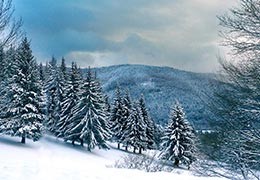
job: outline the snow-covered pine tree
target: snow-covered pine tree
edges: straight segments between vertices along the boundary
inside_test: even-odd
[[[0,45],[0,70],[1,68],[0,75],[0,81],[1,83],[4,79],[4,71],[3,71],[5,68],[5,53],[3,48],[4,47]]]
[[[128,124],[128,119],[132,111],[132,103],[130,95],[128,89],[127,91],[126,89],[125,94],[122,99],[122,125],[120,133],[121,135],[120,140],[119,138],[119,143],[124,142],[126,137],[125,138],[126,133],[125,132],[128,127],[127,128]],[[126,143],[124,143],[125,148],[126,152],[128,148],[128,144]]]
[[[52,59],[48,64],[46,64],[47,73],[46,71],[46,77],[47,77],[45,85],[46,107],[46,120],[45,125],[47,129],[51,132],[55,131],[54,130],[55,122],[55,118],[54,116],[56,104],[55,99],[57,73],[57,61],[53,56]]]
[[[153,149],[155,144],[154,142],[155,124],[149,115],[148,110],[147,110],[145,102],[144,97],[142,94],[140,99],[138,103],[140,111],[140,116],[142,119],[143,124],[144,122],[144,127],[146,138],[145,137],[146,145],[146,149]]]
[[[72,111],[72,110],[79,100],[79,93],[80,89],[81,79],[77,66],[75,62],[72,62],[72,64],[70,72],[68,76],[67,89],[65,95],[64,100],[61,105],[61,107],[62,107],[60,120],[57,123],[57,136],[60,137],[64,137],[64,134],[68,127],[66,126],[71,123]]]
[[[9,100],[10,99],[6,97],[10,91],[9,92],[9,87],[11,87],[10,83],[12,82],[12,78],[15,72],[15,68],[14,64],[16,60],[16,50],[15,50],[12,45],[4,54],[1,58],[4,58],[1,60],[2,66],[1,64],[2,69],[1,74],[2,79],[0,82],[0,110],[1,108],[0,116],[0,120],[1,118],[1,117],[5,116],[6,111],[7,110],[3,108],[7,108],[6,104],[7,104]],[[1,120],[0,121],[0,125],[5,124],[5,120]]]
[[[138,148],[139,150],[140,155],[143,149],[144,150],[146,147],[146,138],[144,125],[142,117],[139,115],[141,114],[138,106],[138,103],[134,103],[136,104],[133,104],[131,109],[130,114],[126,121],[124,128],[125,126],[125,128],[123,132],[122,141],[125,146],[131,146],[134,148],[133,152],[135,153]]]
[[[57,62],[54,56],[49,64],[49,73],[47,81],[45,86],[46,100],[46,119],[46,126],[49,131],[54,134],[56,134],[59,132],[56,132],[57,126],[56,128],[57,123],[60,119],[61,111],[61,103],[63,100],[64,91],[65,87],[65,80],[62,73],[61,74],[60,68],[57,67]]]
[[[105,116],[105,121],[101,121],[102,124],[101,125],[106,128],[108,135],[107,139],[109,139],[111,137],[112,133],[110,130],[109,126],[110,120],[109,122],[110,118],[110,113],[107,106],[109,105],[105,98],[106,98],[106,96],[103,92],[100,82],[97,77],[96,70],[94,73],[94,77],[93,79],[94,83],[95,91],[98,97],[99,101],[100,107],[102,110]]]
[[[161,159],[169,160],[174,162],[174,165],[178,167],[181,162],[189,167],[195,160],[195,136],[194,131],[192,127],[187,120],[185,116],[185,114],[180,104],[177,102],[173,109],[172,107],[169,121],[162,139],[162,145],[163,149],[161,155]]]
[[[22,137],[22,143],[25,143],[26,138],[32,139],[35,141],[41,137],[43,116],[40,105],[41,103],[41,87],[39,81],[39,76],[36,61],[33,56],[30,48],[30,44],[25,37],[18,48],[17,53],[17,57],[14,63],[15,71],[13,76],[8,84],[6,93],[4,97],[6,98],[6,102],[5,113],[1,123],[0,131],[6,134],[13,136],[17,136]]]
[[[72,113],[73,115],[68,126],[67,130],[66,130],[64,139],[68,141],[69,139],[74,144],[75,141],[79,141],[82,146],[85,142],[88,146],[88,150],[91,151],[95,146],[99,146],[99,148],[108,148],[106,141],[109,137],[109,129],[108,129],[106,113],[104,110],[104,104],[101,103],[99,92],[96,91],[101,87],[97,87],[96,88],[97,84],[91,73],[90,68],[87,74],[87,78],[84,81],[83,85],[81,87],[80,99],[76,106],[73,108]]]
[[[118,149],[120,149],[120,146],[122,134],[123,133],[122,128],[124,123],[125,117],[124,119],[124,114],[122,100],[120,87],[118,86],[115,92],[115,96],[111,113],[110,120],[110,129],[112,132],[112,141],[116,141],[118,144]]]

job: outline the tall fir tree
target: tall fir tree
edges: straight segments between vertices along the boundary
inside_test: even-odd
[[[163,147],[161,155],[161,159],[169,160],[174,162],[174,165],[178,167],[180,163],[186,164],[189,168],[192,163],[196,160],[195,155],[195,137],[194,130],[185,117],[185,114],[180,104],[177,101],[177,103],[171,111],[170,118],[163,137],[162,140],[162,147]]]
[[[122,99],[122,125],[120,133],[119,131],[120,135],[120,139],[118,140],[119,142],[124,144],[125,148],[126,151],[128,147],[128,145],[125,140],[126,138],[126,134],[125,132],[128,127],[128,119],[132,111],[132,105],[133,107],[130,95],[128,90],[126,90],[124,95]]]
[[[61,104],[62,109],[61,111],[61,115],[60,119],[57,123],[57,136],[60,137],[64,137],[64,134],[68,127],[67,127],[71,122],[71,118],[73,114],[72,115],[72,110],[79,100],[79,97],[80,85],[82,82],[77,66],[75,62],[72,62],[72,66],[68,77],[67,89],[65,95],[64,100]]]
[[[132,107],[129,115],[125,123],[125,128],[123,131],[122,141],[125,146],[131,146],[134,148],[134,152],[133,150],[134,154],[138,148],[141,155],[142,150],[145,150],[147,145],[146,144],[146,138],[144,124],[142,117],[139,115],[141,115],[140,110],[138,106],[138,103],[135,103]]]
[[[140,111],[140,117],[142,118],[142,122],[144,123],[145,138],[145,147],[148,149],[153,149],[155,145],[154,139],[155,129],[155,124],[151,117],[150,117],[147,109],[146,106],[145,102],[144,97],[142,94],[140,99],[138,103]]]
[[[65,80],[63,76],[63,74],[60,69],[57,65],[57,62],[54,56],[49,64],[49,73],[47,81],[45,86],[46,100],[46,119],[47,117],[46,122],[45,124],[50,133],[57,135],[58,132],[56,132],[57,128],[57,123],[60,119],[61,113],[61,103],[63,102],[65,86]]]
[[[79,141],[82,146],[85,142],[88,146],[89,151],[97,146],[101,148],[108,148],[106,141],[109,137],[109,129],[108,129],[106,113],[104,110],[104,105],[100,97],[99,91],[100,87],[97,87],[98,84],[93,77],[91,73],[90,68],[87,74],[87,76],[81,88],[80,99],[76,106],[73,109],[73,115],[66,131],[64,139],[69,140],[74,144],[75,141]]]
[[[14,63],[15,69],[14,73],[6,88],[7,88],[4,98],[6,98],[6,102],[5,113],[1,121],[0,131],[6,134],[13,136],[17,136],[22,137],[21,142],[25,144],[26,138],[33,139],[34,141],[38,140],[41,136],[43,127],[42,123],[43,119],[43,114],[41,110],[41,106],[42,96],[41,87],[39,81],[39,76],[36,61],[32,54],[29,41],[25,37],[17,49],[17,55],[16,59]]]
[[[122,100],[120,87],[117,87],[116,91],[115,92],[115,96],[113,104],[113,107],[111,112],[110,121],[110,128],[112,132],[112,141],[116,141],[118,144],[118,149],[120,149],[120,145],[121,141],[120,142],[122,135],[123,131],[122,130],[125,118],[124,119],[124,114]]]
[[[2,69],[1,72],[0,91],[0,108],[1,110],[0,115],[0,119],[5,116],[7,104],[9,100],[10,99],[6,98],[7,94],[10,93],[9,89],[11,86],[12,79],[14,75],[15,71],[15,67],[14,64],[16,60],[16,49],[12,48],[14,47],[12,45],[6,52],[2,52],[5,54],[0,57],[4,59],[1,60],[2,66],[1,64]],[[5,123],[4,122],[4,120],[3,120],[1,124]]]
[[[1,68],[0,75],[0,81],[1,83],[4,79],[4,75],[5,63],[5,53],[3,48],[4,47],[0,45],[0,70]]]

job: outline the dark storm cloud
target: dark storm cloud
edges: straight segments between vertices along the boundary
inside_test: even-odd
[[[45,61],[53,55],[59,57],[64,56],[69,60],[77,60],[81,66],[105,66],[114,64],[129,63],[134,63],[169,66],[195,71],[210,71],[216,67],[216,56],[218,49],[217,23],[216,15],[223,12],[233,4],[236,0],[225,2],[221,0],[133,0],[129,1],[115,0],[39,0],[13,0],[16,10],[16,15],[22,17],[24,21],[24,27],[28,36],[32,41],[33,50],[39,61]]]

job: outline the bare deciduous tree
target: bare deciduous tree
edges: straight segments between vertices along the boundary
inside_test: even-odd
[[[224,40],[222,45],[229,47],[231,50],[231,55],[230,59],[220,61],[222,68],[220,75],[221,79],[225,84],[224,88],[217,91],[213,102],[216,114],[223,121],[219,121],[219,126],[221,130],[222,146],[220,156],[223,165],[232,169],[238,169],[243,179],[255,178],[260,179],[259,174],[255,174],[260,168],[260,82],[260,0],[241,0],[238,8],[231,9],[229,13],[218,17],[220,21],[220,26],[223,27],[221,34]]]
[[[12,5],[12,0],[1,0],[0,3],[0,45],[3,47],[7,46],[11,44],[21,36],[21,31],[22,21],[21,19],[17,20],[13,17],[14,12],[14,8]]]

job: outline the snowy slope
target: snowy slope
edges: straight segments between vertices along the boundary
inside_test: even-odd
[[[28,141],[26,145],[19,144],[19,140],[20,139],[0,136],[0,147],[1,151],[0,156],[0,180],[76,180],[127,180],[150,179],[148,180],[175,179],[196,180],[205,179],[214,180],[219,178],[194,177],[190,172],[182,170],[178,170],[174,173],[168,173],[164,172],[156,173],[148,173],[137,170],[118,169],[110,167],[119,159],[126,153],[113,149],[108,151],[96,149],[92,152],[89,152],[84,148],[78,146],[74,147],[61,141],[49,136],[41,139],[40,141],[35,143]]]

